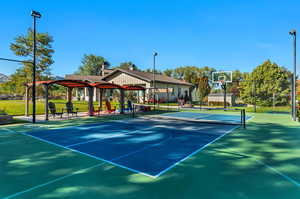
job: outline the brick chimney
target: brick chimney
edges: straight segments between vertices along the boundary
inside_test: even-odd
[[[101,69],[101,76],[104,76],[105,72],[104,74],[105,67],[105,63],[103,63]]]

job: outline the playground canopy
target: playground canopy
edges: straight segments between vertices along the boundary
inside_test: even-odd
[[[49,97],[48,94],[49,86],[54,84],[59,85],[66,87],[67,87],[68,91],[67,94],[67,101],[70,102],[72,101],[72,92],[73,88],[88,88],[88,115],[91,116],[95,115],[94,114],[93,99],[94,92],[93,91],[94,88],[100,89],[99,103],[101,108],[102,108],[102,102],[103,90],[106,89],[119,89],[120,91],[120,103],[121,109],[120,113],[123,114],[125,106],[124,105],[124,92],[128,90],[130,91],[134,91],[141,90],[145,92],[145,88],[141,86],[130,85],[122,86],[112,83],[104,81],[93,82],[77,80],[71,80],[66,79],[62,80],[52,80],[40,81],[36,81],[36,85],[38,86],[40,85],[44,86],[45,92],[45,120],[49,120],[48,109],[48,101]],[[27,83],[25,84],[26,88],[25,101],[26,101],[25,114],[27,116],[29,116],[29,91],[32,86],[32,83]],[[144,103],[145,101],[145,94],[144,95]]]

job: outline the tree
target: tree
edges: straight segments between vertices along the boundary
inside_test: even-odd
[[[209,80],[207,76],[204,76],[199,78],[198,89],[200,104],[201,105],[205,97],[207,97],[211,90],[211,88],[209,84]]]
[[[200,67],[192,66],[185,66],[181,67],[178,67],[174,70],[173,75],[173,77],[179,79],[184,80],[190,83],[197,85],[200,77],[207,76],[210,80],[211,78],[211,73],[216,70],[214,68],[204,67],[198,68]]]
[[[234,70],[233,72],[232,70],[232,83],[227,84],[227,89],[231,94],[232,92],[235,96],[239,97],[240,95],[240,82],[244,80],[248,73],[246,72],[242,72],[238,70]]]
[[[251,74],[247,75],[245,80],[240,84],[241,88],[241,99],[246,103],[250,104],[254,104],[255,101],[257,105],[265,106],[278,105],[284,105],[288,104],[288,98],[290,91],[290,82],[291,74],[288,70],[283,67],[279,66],[275,63],[268,60],[262,64],[256,67]]]
[[[120,63],[120,65],[114,68],[118,68],[128,70],[132,70],[130,69],[135,70],[139,70],[137,66],[130,61],[128,62],[124,62]]]
[[[172,77],[174,72],[175,71],[171,69],[167,69],[163,71],[163,74],[167,76]]]
[[[146,72],[153,73],[153,69],[149,69],[149,68],[143,71]],[[155,74],[161,74],[163,73],[159,70],[155,69]]]
[[[104,64],[105,69],[107,69],[110,65],[110,64],[104,57],[95,55],[93,54],[85,54],[81,62],[81,65],[76,73],[76,74],[85,75],[101,75],[102,65]]]
[[[36,80],[45,80],[49,79],[50,75],[50,65],[54,63],[52,58],[54,51],[52,47],[53,38],[47,33],[37,33],[36,36],[37,45],[36,56]],[[21,68],[17,69],[15,73],[11,76],[10,81],[6,82],[4,86],[6,86],[9,88],[14,88],[13,93],[23,95],[24,93],[24,83],[32,81],[32,76],[33,68],[31,63],[23,63]],[[24,35],[16,37],[14,43],[11,43],[10,48],[14,53],[15,55],[24,57],[28,61],[33,61],[33,31],[30,29],[28,29],[27,35]]]

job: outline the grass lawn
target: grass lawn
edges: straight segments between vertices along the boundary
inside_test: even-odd
[[[291,107],[289,106],[277,106],[273,108],[274,107],[269,107],[257,106],[256,111],[258,113],[278,112],[285,113],[289,113],[291,111]],[[254,108],[252,107],[227,107],[230,108],[235,108],[242,109],[246,109],[246,112],[254,112]],[[168,106],[178,106],[178,103],[162,103],[159,105]],[[201,106],[204,107],[219,108],[223,108],[223,106]],[[199,105],[197,105],[194,107],[199,107]]]
[[[76,126],[91,123],[101,124],[105,120],[101,118],[81,118],[63,121],[54,121],[32,125],[13,125],[0,127],[1,162],[0,179],[0,198],[7,199],[54,199],[58,198],[71,199],[95,198],[108,199],[159,199],[163,198],[182,199],[197,199],[201,198],[224,199],[264,199],[268,198],[277,199],[300,199],[300,160],[299,156],[300,148],[300,125],[296,122],[292,122],[289,115],[282,114],[250,113],[254,118],[248,122],[247,129],[238,128],[192,156],[181,162],[164,174],[156,178],[151,178],[94,158],[38,140],[23,134],[25,132],[39,131],[53,129],[69,126]],[[127,117],[124,115],[113,119],[121,119]],[[140,141],[136,138],[133,142]]]
[[[0,100],[0,110],[4,110],[7,114],[12,115],[24,115],[25,113],[25,104],[24,100]],[[87,112],[88,110],[88,103],[85,101],[72,101],[74,105],[74,107],[79,109],[79,112]],[[55,103],[56,105],[57,110],[59,111],[63,108],[65,108],[66,100],[48,100]],[[36,108],[37,106],[36,113],[39,114],[44,114],[44,109],[45,109],[43,101],[37,101]],[[32,112],[32,106],[30,101],[29,110],[31,114]],[[98,106],[98,102],[94,102],[94,106]],[[117,106],[117,104],[113,102],[112,105],[113,106]],[[103,103],[103,107],[105,107],[104,102]]]
[[[22,100],[0,100],[0,110],[4,110],[7,114],[12,115],[24,115],[25,113],[25,102]],[[288,106],[279,106],[274,108],[272,107],[257,107],[256,112],[259,113],[275,112],[288,113],[290,112],[290,107]],[[85,101],[73,101],[74,107],[78,108],[80,113],[81,112],[87,112],[88,108],[88,103]],[[65,107],[66,100],[49,100],[55,103],[58,111]],[[44,102],[42,101],[37,101],[37,111],[36,109],[37,114],[44,114]],[[178,104],[176,103],[162,103],[159,105],[168,106],[178,106]],[[246,111],[247,112],[254,112],[253,107],[246,107]],[[114,107],[114,106],[118,107],[118,103],[114,102],[112,102],[112,106]],[[32,110],[31,102],[29,108],[30,114]],[[98,106],[98,102],[94,102],[94,107]],[[234,108],[245,108],[245,107],[232,107]],[[215,107],[222,108],[222,106],[213,106]],[[104,101],[103,103],[103,107],[105,107]]]

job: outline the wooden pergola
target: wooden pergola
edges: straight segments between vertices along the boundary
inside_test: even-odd
[[[102,106],[103,96],[104,89],[118,89],[120,92],[120,105],[121,107],[120,114],[123,114],[124,112],[125,105],[124,101],[125,93],[126,90],[143,90],[144,92],[144,103],[145,101],[145,88],[141,86],[122,86],[104,81],[102,81],[91,83],[86,81],[76,80],[68,80],[64,79],[66,80],[58,80],[38,81],[36,82],[36,86],[41,85],[44,87],[45,93],[45,120],[49,120],[48,100],[49,102],[49,86],[54,84],[63,86],[67,88],[67,101],[70,102],[72,101],[72,92],[73,88],[88,88],[88,113],[89,117],[94,115],[93,96],[94,94],[93,89],[96,88],[100,89],[100,93],[98,101],[100,109],[101,110],[102,110]],[[25,99],[26,103],[25,104],[25,115],[29,117],[29,91],[32,86],[32,83],[28,83],[24,85],[26,86]]]

